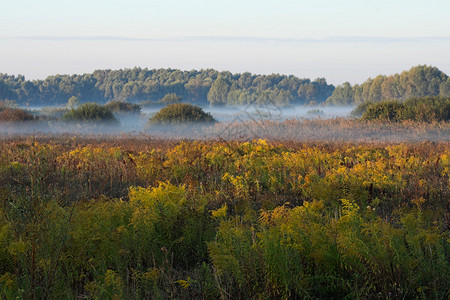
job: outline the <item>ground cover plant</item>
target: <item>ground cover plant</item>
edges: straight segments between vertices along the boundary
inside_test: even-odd
[[[0,144],[0,292],[1,298],[176,298],[180,299],[339,298],[398,298],[447,299],[449,295],[450,222],[449,199],[450,154],[448,142],[398,143],[269,142],[265,140],[239,141],[186,141],[116,138],[93,139],[61,136],[38,139],[32,138],[3,140]]]

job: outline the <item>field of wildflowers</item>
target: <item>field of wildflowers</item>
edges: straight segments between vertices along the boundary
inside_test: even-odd
[[[448,142],[394,143],[390,142],[354,143],[332,142],[269,142],[265,140],[239,141],[198,141],[111,139],[96,140],[76,137],[55,139],[27,139],[5,140],[0,143],[0,299],[79,298],[105,299],[110,298],[247,299],[346,298],[397,299],[401,298],[448,299],[450,276],[450,148]]]

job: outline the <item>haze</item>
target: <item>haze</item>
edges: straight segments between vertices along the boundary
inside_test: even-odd
[[[291,74],[304,78],[325,77],[329,83],[338,84],[347,81],[358,84],[375,75],[397,73],[419,64],[434,65],[446,73],[450,74],[450,62],[447,57],[450,52],[450,2],[446,0],[412,1],[336,1],[332,0],[310,1],[237,1],[205,1],[201,0],[187,1],[125,1],[111,0],[91,1],[22,0],[4,2],[0,11],[0,73],[23,74],[29,79],[44,78],[49,75],[91,72],[95,69],[113,69],[134,67],[191,69],[212,68],[234,72],[273,73]]]

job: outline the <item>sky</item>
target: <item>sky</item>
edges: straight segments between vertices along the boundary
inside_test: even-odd
[[[13,0],[2,3],[0,11],[0,73],[25,75],[27,79],[42,79],[53,74],[74,74],[89,73],[96,69],[147,68],[173,68],[186,70],[211,68],[239,73],[247,71],[258,74],[278,73],[313,79],[322,76],[335,85],[345,82],[361,83],[380,74],[390,74],[399,73],[417,65],[432,65],[450,75],[450,1],[446,0],[376,0],[317,0],[311,1],[295,0],[230,0],[224,1],[188,0],[76,0]]]

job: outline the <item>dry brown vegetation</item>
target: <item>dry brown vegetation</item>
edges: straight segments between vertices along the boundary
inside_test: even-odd
[[[15,108],[6,108],[0,111],[0,122],[16,122],[31,121],[35,119],[35,117],[31,114],[21,109]]]
[[[216,126],[208,131],[206,136],[211,137],[218,136],[225,139],[242,138],[262,138],[271,140],[318,141],[352,141],[356,142],[381,141],[397,142],[436,141],[450,141],[450,122],[437,122],[429,123],[406,121],[398,123],[378,121],[363,121],[355,119],[336,118],[334,119],[319,119],[311,120],[305,119],[301,120],[271,121],[267,120],[216,124]]]

